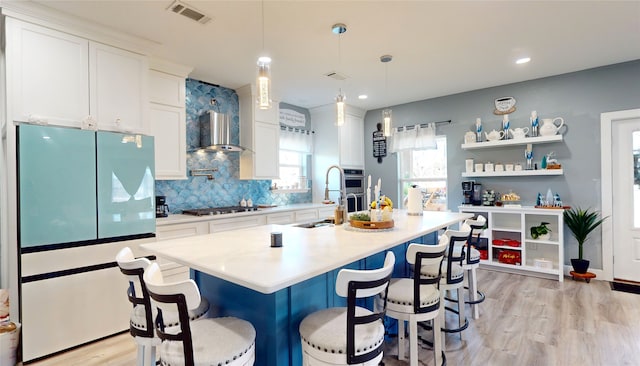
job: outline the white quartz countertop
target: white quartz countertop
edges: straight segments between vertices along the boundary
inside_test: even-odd
[[[471,217],[470,213],[439,212],[425,211],[424,216],[408,216],[404,210],[394,210],[395,227],[390,231],[368,232],[350,230],[349,225],[319,227],[311,229],[296,227],[292,225],[266,225],[249,228],[155,242],[141,245],[145,250],[196,270],[266,294],[272,293],[377,253]],[[282,232],[282,248],[274,248],[270,246],[272,232]]]
[[[302,203],[296,204],[261,208],[256,211],[232,213],[233,214],[215,215],[210,215],[198,216],[183,214],[169,214],[168,217],[156,219],[156,225],[159,226],[176,224],[193,222],[219,220],[246,216],[261,215],[265,215],[273,213],[293,211],[298,211],[308,209],[315,209],[329,207],[333,207],[336,205],[330,205],[319,203]]]

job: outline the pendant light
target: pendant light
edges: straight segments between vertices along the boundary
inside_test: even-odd
[[[271,58],[267,56],[259,56],[257,64],[257,89],[258,96],[256,101],[260,109],[270,109],[272,105],[271,94],[271,75],[270,71],[271,65]],[[264,54],[264,14],[264,0],[261,3],[262,34],[262,53]]]
[[[335,125],[339,127],[344,125],[345,121],[345,101],[346,97],[340,88],[338,94],[335,99],[336,103],[336,116]],[[342,34],[346,32],[347,28],[345,24],[340,23],[336,23],[331,28],[333,33],[338,35],[338,69],[341,64],[341,38]]]
[[[383,126],[383,130],[384,136],[388,137],[392,136],[393,125],[392,122],[392,110],[389,108],[385,108],[382,112]],[[389,93],[388,92],[388,68],[387,64],[392,61],[393,56],[389,55],[384,55],[380,57],[380,61],[385,64],[385,94]]]

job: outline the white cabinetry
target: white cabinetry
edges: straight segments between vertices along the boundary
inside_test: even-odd
[[[209,233],[208,222],[200,221],[202,222],[197,222],[167,225],[157,226],[156,235],[156,240],[163,240],[187,237],[197,235],[201,235]],[[157,261],[160,267],[164,277],[169,282],[177,281],[190,278],[189,268],[167,260],[158,256]]]
[[[240,145],[246,148],[240,155],[240,179],[279,179],[279,104],[274,100],[272,108],[265,110],[259,109],[255,102],[256,95],[251,84],[237,89],[239,101],[240,127]]]
[[[151,60],[150,64],[149,77],[149,88],[150,130],[155,139],[155,157],[156,179],[160,180],[167,179],[187,179],[186,170],[186,111],[185,97],[186,91],[185,80],[192,69],[155,60]]]
[[[266,224],[290,224],[294,222],[294,212],[288,211],[287,212],[283,212],[270,214],[266,215]]]
[[[226,219],[220,219],[209,221],[209,232],[212,233],[231,230],[251,227],[258,226],[266,224],[266,215],[250,215],[246,216],[238,217]]]
[[[318,209],[318,218],[323,219],[331,217],[334,217],[335,213],[335,205],[330,205]]]
[[[475,206],[460,206],[458,211],[463,212],[484,215],[487,219],[487,228],[482,236],[487,239],[487,249],[479,247],[482,251],[486,250],[487,260],[481,260],[481,264],[497,269],[509,270],[541,275],[548,277],[556,277],[562,283],[564,274],[564,234],[563,209],[539,209],[531,207],[513,208],[506,208]],[[551,237],[545,240],[531,238],[530,227],[539,225],[543,222],[547,223],[551,231]]]
[[[339,128],[340,154],[340,165],[343,167],[349,167],[364,168],[364,121],[362,117],[346,113],[345,124]]]
[[[321,202],[324,198],[325,179],[327,169],[332,165],[338,165],[344,168],[351,168],[364,169],[364,142],[366,137],[364,131],[364,119],[365,111],[348,105],[346,111],[346,120],[344,125],[339,127],[334,124],[336,116],[334,104],[310,109],[312,128],[315,132],[314,137],[313,170],[313,202]],[[337,180],[330,182],[330,189],[337,189]]]
[[[124,131],[142,133],[148,133],[148,121],[146,113],[147,101],[147,80],[148,64],[145,56],[95,42],[89,42],[90,55],[89,60],[90,114],[96,120],[100,130]]]
[[[21,122],[36,121],[75,127],[81,127],[81,121],[89,115],[89,77],[88,72],[89,44],[87,40],[65,33],[6,17],[7,42],[6,46],[8,94],[11,111],[10,120]]]
[[[90,116],[97,122],[98,129],[144,133],[148,131],[146,111],[147,91],[147,61],[145,56],[44,27],[7,17],[7,74],[10,79],[8,96],[12,110],[11,115],[15,122],[37,122],[81,128],[83,120]]]
[[[301,210],[295,211],[295,222],[303,222],[318,219],[318,210],[316,209],[309,209],[305,210]]]

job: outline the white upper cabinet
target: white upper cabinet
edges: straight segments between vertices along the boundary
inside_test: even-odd
[[[107,45],[90,42],[89,72],[90,76],[90,111],[93,118],[97,120],[99,130],[125,131],[129,132],[148,133],[148,122],[146,114],[147,98],[147,74],[148,70],[147,57]]]
[[[239,103],[240,125],[240,145],[246,148],[240,155],[240,179],[279,179],[279,103],[274,100],[270,109],[262,110],[258,108],[255,101],[256,95],[250,84],[237,89]]]
[[[88,71],[89,42],[84,39],[43,27],[6,17],[7,40],[6,49],[9,105],[13,122],[36,122],[79,127],[83,119],[89,115],[89,78]]]
[[[157,180],[176,180],[187,179],[186,170],[186,88],[185,81],[192,68],[152,59],[150,63],[149,78],[149,96],[150,130],[155,139],[155,167]]]
[[[324,198],[324,192],[327,169],[332,165],[339,165],[344,168],[351,168],[364,169],[364,143],[365,139],[364,128],[364,117],[365,111],[348,105],[346,111],[346,120],[344,125],[339,127],[335,125],[336,114],[335,105],[332,104],[310,109],[312,128],[314,132],[313,175],[313,202],[321,202]]]
[[[346,113],[345,124],[339,128],[340,154],[340,166],[345,167],[364,168],[364,119],[360,116],[353,115],[349,113]]]
[[[148,133],[147,111],[147,60],[145,56],[120,49],[45,27],[6,17],[7,41],[6,49],[8,88],[7,98],[12,120],[18,122],[32,122],[81,128],[90,116],[99,130],[109,130]]]

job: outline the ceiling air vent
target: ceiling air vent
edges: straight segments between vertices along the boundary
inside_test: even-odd
[[[205,24],[211,20],[212,18],[204,14],[192,6],[178,0],[176,0],[169,6],[168,10],[173,12],[184,16],[201,24]]]
[[[336,71],[333,71],[325,74],[326,76],[336,80],[343,80],[347,79],[347,76],[340,73]]]

